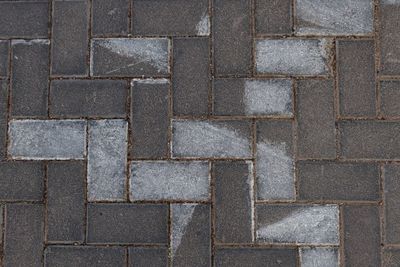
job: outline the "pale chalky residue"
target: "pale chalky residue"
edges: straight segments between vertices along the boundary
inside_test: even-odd
[[[381,0],[381,4],[388,5],[400,5],[400,0]]]
[[[172,257],[174,256],[180,245],[182,239],[185,234],[187,226],[191,221],[197,204],[171,204],[172,230],[171,244],[172,252]]]
[[[206,12],[208,11],[204,12],[200,20],[196,26],[197,35],[202,36],[208,36],[210,33],[210,19],[208,13]]]
[[[34,39],[30,40],[20,39],[13,39],[12,41],[11,39],[11,44],[14,45],[18,44],[27,45],[39,44],[48,45],[50,44],[50,40],[48,39]]]
[[[169,80],[164,78],[155,79],[153,78],[149,78],[147,79],[133,79],[131,83],[131,86],[134,86],[134,83],[147,84],[164,84],[169,83]]]
[[[299,248],[300,259],[300,263],[301,267],[339,267],[339,254],[337,248],[316,247],[310,248],[312,247]]]

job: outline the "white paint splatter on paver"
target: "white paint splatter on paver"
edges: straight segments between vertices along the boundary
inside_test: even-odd
[[[315,206],[303,207],[280,220],[272,224],[266,225],[259,225],[256,233],[258,241],[268,242],[283,243],[310,244],[332,244],[337,245],[339,242],[339,211],[337,205],[325,205],[323,206]]]
[[[245,83],[244,102],[246,115],[266,115],[271,114],[288,115],[292,115],[292,84],[291,80],[285,79],[275,80],[246,80]]]
[[[46,39],[34,39],[30,40],[20,39],[15,39],[11,40],[11,42],[12,45],[21,44],[25,45],[42,44],[48,45],[50,44],[50,40]]]
[[[187,226],[191,222],[193,214],[197,204],[171,204],[172,229],[171,238],[172,256],[174,256],[180,245],[182,239],[185,234]]]
[[[42,160],[56,160],[83,159],[86,154],[86,121],[82,120],[12,120],[9,125],[9,144],[8,152],[12,159]]]
[[[196,26],[197,35],[202,36],[208,36],[210,33],[210,19],[208,14],[206,10],[202,16],[201,19]]]
[[[343,0],[339,1],[325,0],[296,0],[296,13],[298,24],[297,34],[304,35],[310,34],[331,35],[340,35],[363,34],[373,33],[373,0]]]
[[[204,161],[136,161],[131,163],[130,193],[131,199],[136,200],[208,200],[210,192],[210,183],[209,166],[208,162]]]
[[[89,122],[88,163],[87,177],[88,181],[88,198],[90,201],[111,200],[123,200],[125,195],[126,172],[127,152],[127,137],[128,131],[127,122],[123,120],[97,120]]]
[[[132,85],[133,87],[134,83],[149,84],[164,84],[169,83],[169,80],[164,78],[157,79],[151,78],[147,78],[149,79],[133,79],[131,83],[131,87]]]
[[[309,247],[299,248],[300,260],[300,266],[303,267],[339,267],[339,254],[337,248],[315,247],[313,248]]]
[[[273,40],[267,39],[265,40],[258,40],[256,43],[256,68],[259,73],[285,74],[298,75],[327,75],[329,69],[327,65],[328,57],[329,42],[327,40],[285,39]]]

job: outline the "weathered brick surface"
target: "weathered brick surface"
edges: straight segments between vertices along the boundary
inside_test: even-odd
[[[381,104],[380,108],[381,110],[381,114],[385,117],[391,117],[400,116],[400,82],[398,81],[393,80],[391,81],[382,81],[380,84],[381,100]]]
[[[164,267],[168,266],[168,252],[166,248],[150,247],[134,247],[129,249],[129,267],[142,267],[149,266],[160,267]]]
[[[255,0],[255,24],[257,34],[290,34],[292,31],[292,2],[289,0],[273,0],[269,1],[259,0]]]
[[[94,36],[107,36],[124,35],[128,34],[129,25],[129,21],[128,17],[130,6],[130,0],[115,0],[111,1],[105,0],[93,0],[92,3],[92,26],[91,31]]]
[[[385,244],[400,244],[400,233],[399,229],[400,213],[397,208],[399,204],[400,200],[398,193],[400,186],[399,180],[400,178],[400,166],[396,164],[388,164],[383,167],[384,185],[384,211],[385,215],[384,219],[385,225],[384,229],[385,231]]]
[[[8,73],[9,57],[10,42],[6,40],[0,40],[0,77],[6,77]]]
[[[0,159],[5,159],[6,155],[7,137],[7,129],[8,109],[8,97],[9,93],[8,89],[8,85],[7,81],[3,80],[0,80]]]
[[[314,247],[313,248],[309,247],[300,248],[299,252],[300,258],[300,265],[303,267],[315,267],[319,266],[332,267],[337,267],[339,264],[339,253],[336,248]]]

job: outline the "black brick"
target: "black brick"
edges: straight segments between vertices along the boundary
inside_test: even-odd
[[[129,0],[115,0],[111,1],[107,0],[92,0],[92,34],[95,36],[104,36],[125,35],[128,33],[129,19],[128,20],[129,6]]]
[[[400,244],[400,211],[398,208],[400,204],[400,198],[399,194],[400,186],[400,165],[394,164],[389,164],[384,166],[383,173],[384,179],[384,202],[385,216],[384,220],[385,224],[385,243],[390,244]]]
[[[381,111],[382,115],[386,117],[395,116],[400,116],[400,82],[398,81],[382,81],[380,86],[381,94]]]
[[[259,34],[290,34],[292,31],[292,19],[291,0],[255,0],[255,16],[256,32]]]
[[[133,248],[129,248],[129,267],[149,267],[147,266],[156,267],[168,267],[168,249],[166,248],[141,247],[135,247]]]
[[[0,80],[0,160],[2,160],[6,158],[6,145],[7,133],[8,105],[8,85],[7,81],[3,80]]]
[[[9,46],[9,41],[5,40],[0,40],[0,77],[7,77],[8,75],[9,56],[9,50],[10,44]]]

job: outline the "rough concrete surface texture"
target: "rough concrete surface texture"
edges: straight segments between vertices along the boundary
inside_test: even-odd
[[[191,266],[242,267],[393,267],[400,265],[400,0],[0,0],[0,267],[159,267]]]

